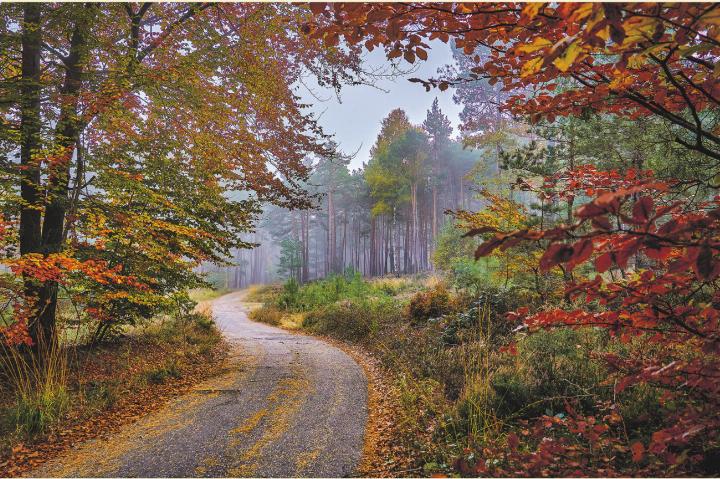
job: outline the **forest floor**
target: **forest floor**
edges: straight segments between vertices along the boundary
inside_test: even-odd
[[[235,292],[206,303],[230,345],[230,356],[223,373],[199,384],[156,411],[121,429],[111,436],[85,442],[30,472],[33,476],[165,476],[320,476],[341,477],[356,473],[362,457],[368,411],[368,384],[362,368],[346,353],[320,340],[249,321],[247,317],[248,305],[243,303],[245,292]]]
[[[192,321],[166,321],[95,347],[73,346],[68,350],[66,411],[45,430],[29,434],[16,428],[13,392],[7,387],[0,388],[0,476],[17,476],[25,474],[82,443],[97,438],[111,438],[118,431],[141,418],[165,406],[171,399],[184,395],[197,384],[222,372],[229,347],[217,329]]]

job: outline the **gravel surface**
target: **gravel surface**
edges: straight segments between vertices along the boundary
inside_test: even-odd
[[[345,353],[321,341],[248,320],[243,291],[222,296],[212,302],[212,311],[217,323],[232,345],[232,354],[227,373],[197,386],[191,393],[174,400],[164,408],[130,425],[110,438],[90,441],[32,471],[33,476],[128,477],[207,477],[230,476],[261,477],[342,477],[354,474],[360,461],[367,418],[367,381],[362,369]]]

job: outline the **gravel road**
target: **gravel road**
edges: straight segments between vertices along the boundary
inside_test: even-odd
[[[279,477],[340,477],[352,475],[360,461],[367,418],[367,380],[361,368],[345,353],[321,341],[248,320],[243,291],[223,296],[213,301],[211,307],[217,323],[232,345],[230,372],[199,385],[191,392],[174,400],[164,408],[126,427],[111,438],[90,441],[32,471],[33,476],[128,477],[213,477],[224,476]]]

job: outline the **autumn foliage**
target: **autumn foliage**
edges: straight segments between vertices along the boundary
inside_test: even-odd
[[[486,77],[492,84],[500,82],[509,94],[504,107],[513,113],[527,115],[533,119],[582,114],[587,109],[636,117],[650,113],[665,118],[678,128],[678,140],[687,147],[718,159],[719,136],[697,114],[718,104],[718,73],[713,60],[720,51],[720,19],[716,4],[684,3],[554,3],[523,3],[379,3],[364,5],[314,3],[311,7],[319,20],[306,24],[306,30],[329,45],[336,45],[341,39],[370,49],[384,47],[390,59],[402,58],[410,63],[427,58],[430,40],[453,42],[475,61],[475,66],[468,78],[417,79],[429,87],[447,89],[450,85]],[[489,49],[489,55],[477,55],[479,48]],[[326,17],[331,19],[331,25],[325,25]]]
[[[325,152],[327,137],[294,92],[294,81],[311,74],[320,84],[336,89],[359,74],[355,50],[330,49],[296,31],[311,16],[307,7],[262,4],[3,4],[0,50],[5,61],[0,72],[1,120],[0,136],[2,215],[0,246],[3,256],[2,284],[4,336],[9,342],[37,343],[39,336],[55,337],[60,299],[69,300],[102,332],[108,323],[125,324],[145,319],[183,300],[183,290],[203,282],[193,269],[203,261],[225,261],[231,249],[252,247],[242,236],[251,231],[262,202],[293,208],[308,206],[308,199],[300,184],[310,173],[304,162],[305,155]]]
[[[598,404],[599,415],[585,417],[568,403],[566,415],[545,417],[483,449],[481,458],[461,458],[455,466],[465,474],[556,475],[617,475],[629,470],[639,474],[673,474],[695,470],[699,463],[717,455],[719,440],[720,345],[718,276],[720,272],[720,198],[710,195],[691,201],[677,182],[654,180],[650,171],[602,171],[590,166],[561,171],[538,184],[522,181],[514,186],[546,201],[565,201],[578,206],[567,223],[509,231],[492,225],[470,225],[469,234],[487,237],[477,250],[478,257],[532,243],[545,250],[538,261],[541,271],[560,270],[565,278],[565,302],[558,308],[524,308],[510,315],[510,319],[531,330],[563,327],[603,329],[622,345],[644,344],[645,348],[622,348],[602,355],[612,374],[615,395],[635,388],[655,388],[664,414],[661,428],[631,438],[613,404]],[[430,41],[452,42],[476,63],[468,78],[416,79],[428,88],[446,88],[482,78],[503,86],[505,111],[534,122],[595,112],[635,119],[652,114],[668,123],[674,141],[709,164],[708,177],[685,181],[685,185],[711,185],[720,154],[716,117],[720,87],[716,60],[720,52],[720,11],[716,4],[684,3],[486,3],[404,4],[313,4],[316,18],[330,19],[330,25],[307,24],[307,32],[333,46],[342,40],[371,49],[383,47],[389,59],[424,60],[428,55]]]

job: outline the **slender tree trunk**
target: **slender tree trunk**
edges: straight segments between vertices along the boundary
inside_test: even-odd
[[[575,169],[575,160],[574,143],[573,139],[574,137],[572,131],[570,136],[569,153],[569,168],[571,171]],[[572,224],[573,220],[573,211],[574,197],[569,195],[567,203],[567,223],[568,225]]]
[[[405,274],[410,273],[410,219],[408,218],[405,223],[404,247],[403,250],[403,271]]]
[[[433,242],[436,240],[437,236],[438,219],[437,210],[437,189],[434,178],[433,180],[432,193],[432,238]]]
[[[373,214],[370,221],[370,238],[369,261],[369,273],[370,277],[375,276],[376,271],[375,269],[374,260],[376,253],[376,240],[375,242],[376,234],[376,218]]]
[[[411,263],[412,272],[417,272],[419,260],[418,249],[418,242],[419,238],[418,233],[418,216],[417,193],[417,184],[414,182],[411,186],[412,229],[411,234]]]
[[[346,258],[347,236],[347,224],[348,226],[347,212],[343,210],[343,225],[342,242],[341,259],[340,263],[343,270],[345,269],[346,265]]]

